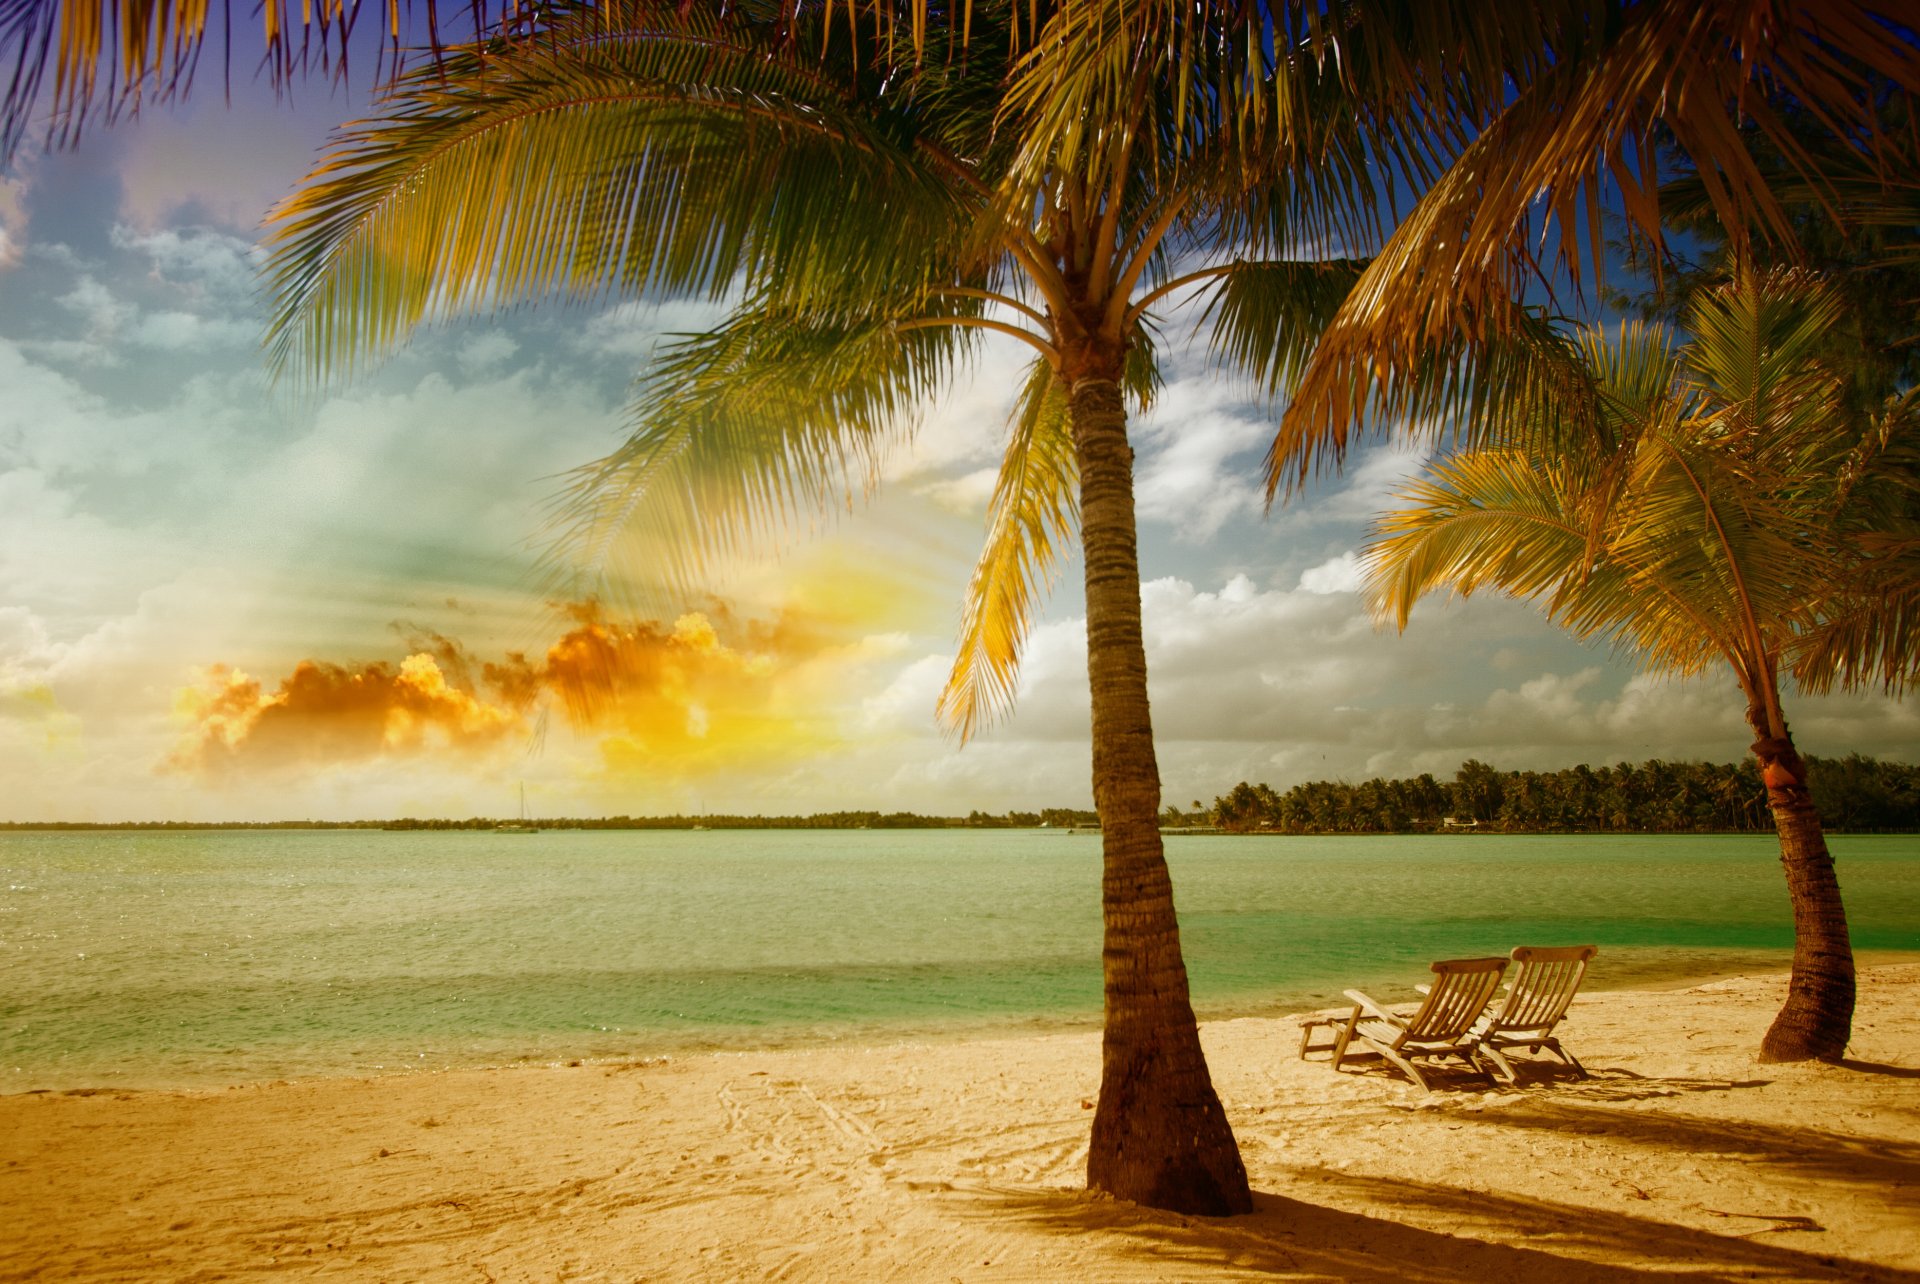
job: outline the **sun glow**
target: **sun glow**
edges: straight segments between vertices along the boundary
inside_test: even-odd
[[[873,625],[900,610],[901,595],[837,567],[794,584],[786,604],[750,615],[717,598],[665,621],[615,618],[598,602],[561,607],[561,632],[543,648],[480,654],[459,639],[430,631],[413,637],[403,659],[344,662],[304,658],[278,679],[264,679],[226,664],[212,664],[174,699],[182,734],[161,769],[215,783],[377,762],[410,760],[494,765],[544,743],[551,728],[588,749],[593,773],[613,782],[701,777],[743,768],[776,766],[830,752],[849,741],[844,711],[862,668],[895,649]]]

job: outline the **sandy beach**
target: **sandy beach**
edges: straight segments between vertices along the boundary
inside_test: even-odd
[[[1457,1076],[1429,1096],[1384,1071],[1342,1074],[1296,1059],[1296,1021],[1247,1018],[1206,1025],[1205,1044],[1257,1192],[1254,1215],[1223,1221],[1178,1217],[1086,1195],[1079,1187],[1099,1056],[1096,1034],[678,1057],[666,1060],[261,1084],[200,1093],[81,1091],[0,1097],[0,1279],[200,1280],[281,1275],[404,1281],[1299,1279],[1462,1281],[1920,1279],[1920,963],[1866,969],[1846,1064],[1760,1066],[1753,1050],[1784,993],[1784,975],[1745,976],[1670,990],[1583,994],[1562,1033],[1594,1077],[1539,1070],[1503,1092]]]

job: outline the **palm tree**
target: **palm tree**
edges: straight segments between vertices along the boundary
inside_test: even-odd
[[[1586,384],[1542,384],[1537,394],[1478,425],[1484,445],[1436,460],[1380,522],[1366,553],[1369,596],[1377,612],[1405,629],[1413,603],[1428,592],[1493,590],[1538,602],[1549,617],[1581,638],[1607,638],[1658,670],[1691,675],[1725,664],[1739,684],[1778,835],[1794,912],[1795,950],[1789,999],[1762,1041],[1763,1060],[1838,1059],[1847,1047],[1854,999],[1854,968],[1839,885],[1780,700],[1782,674],[1849,584],[1850,526],[1866,496],[1888,478],[1885,421],[1866,432],[1848,410],[1846,379],[1822,358],[1827,331],[1842,315],[1836,296],[1802,273],[1748,274],[1699,298],[1687,317],[1688,339],[1678,346],[1664,327],[1629,324],[1615,338],[1587,329],[1574,344]]]
[[[635,0],[617,7],[558,13],[523,37],[457,51],[399,83],[372,120],[353,126],[274,220],[275,353],[283,368],[321,377],[388,349],[418,324],[453,311],[546,294],[593,296],[607,290],[715,298],[731,309],[719,327],[676,343],[647,373],[623,447],[572,477],[557,556],[670,598],[697,585],[717,559],[759,548],[873,484],[881,457],[910,436],[913,415],[992,334],[1031,349],[941,714],[964,738],[1009,707],[1036,601],[1077,524],[1084,560],[1095,799],[1104,829],[1105,1019],[1102,1085],[1087,1165],[1090,1186],[1155,1206],[1215,1214],[1249,1209],[1246,1176],[1197,1039],[1163,846],[1141,623],[1128,418],[1157,388],[1156,324],[1189,299],[1222,362],[1264,379],[1291,366],[1360,269],[1348,258],[1303,261],[1327,245],[1375,239],[1391,133],[1367,134],[1330,70],[1308,59],[1266,71],[1267,112],[1236,115],[1208,78],[1242,68],[1229,41],[1195,78],[1165,74],[1175,51],[1143,39],[1103,70],[1104,107],[1051,161],[1029,146],[1050,105],[1021,98],[1021,4],[973,7],[971,32],[910,31],[910,13],[748,2],[717,11]]]

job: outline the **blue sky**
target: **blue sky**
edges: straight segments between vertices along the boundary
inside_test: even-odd
[[[538,308],[436,328],[367,376],[309,395],[270,387],[260,349],[259,223],[355,102],[308,87],[295,108],[238,85],[232,110],[211,90],[182,110],[93,134],[74,152],[22,155],[0,182],[0,770],[9,780],[0,819],[265,819],[511,813],[522,781],[538,814],[905,809],[943,813],[1089,802],[1083,630],[1073,563],[1033,641],[1017,714],[962,749],[933,720],[1004,427],[1004,396],[1025,354],[997,348],[928,412],[876,498],[769,561],[738,565],[656,621],[559,611],[533,567],[553,477],[612,448],[626,391],[663,333],[697,327],[711,312],[693,303]],[[1258,476],[1273,414],[1192,352],[1175,352],[1162,402],[1135,427],[1148,652],[1166,799],[1210,799],[1241,779],[1271,782],[1451,771],[1468,756],[1516,769],[1663,757],[1735,760],[1748,739],[1731,679],[1663,682],[1561,636],[1521,605],[1424,603],[1404,637],[1374,629],[1356,592],[1355,549],[1417,449],[1378,444],[1302,499],[1267,515]],[[1790,698],[1789,715],[1805,752],[1914,757],[1920,725],[1903,702]],[[645,681],[616,708],[583,711],[570,702],[568,647],[611,645]]]

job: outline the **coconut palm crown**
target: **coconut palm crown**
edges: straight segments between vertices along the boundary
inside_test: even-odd
[[[1555,383],[1550,397],[1520,400],[1482,425],[1476,447],[1435,460],[1381,520],[1365,554],[1368,593],[1378,614],[1405,629],[1413,604],[1428,592],[1492,590],[1534,602],[1577,637],[1609,639],[1656,670],[1691,675],[1726,666],[1738,682],[1778,833],[1794,911],[1795,951],[1789,998],[1763,1040],[1763,1060],[1838,1059],[1846,1050],[1854,999],[1854,968],[1840,889],[1781,702],[1781,679],[1811,639],[1822,637],[1835,612],[1852,609],[1862,557],[1858,536],[1887,494],[1910,486],[1910,468],[1888,444],[1913,427],[1850,415],[1846,379],[1828,363],[1827,331],[1842,317],[1837,296],[1803,273],[1746,274],[1700,298],[1687,314],[1684,344],[1662,327],[1630,323],[1617,333],[1586,329],[1571,343],[1589,377],[1584,389]],[[1913,664],[1876,651],[1866,659],[1904,670]]]
[[[1127,417],[1150,402],[1158,382],[1156,329],[1182,301],[1223,363],[1269,383],[1292,366],[1361,267],[1325,249],[1378,241],[1385,157],[1408,153],[1389,127],[1364,134],[1345,85],[1310,58],[1265,70],[1272,110],[1240,117],[1210,78],[1245,72],[1237,51],[1217,40],[1188,76],[1167,73],[1173,49],[1141,41],[1102,80],[1116,94],[1059,164],[1046,164],[1030,134],[1011,10],[975,5],[968,33],[913,31],[906,4],[895,21],[849,20],[843,7],[739,4],[720,10],[638,0],[621,8],[552,12],[526,36],[448,54],[438,66],[402,81],[370,120],[351,127],[274,221],[272,350],[284,369],[316,377],[350,370],[433,318],[533,296],[699,296],[729,309],[713,331],[680,339],[645,370],[624,446],[571,477],[555,557],[671,597],[693,589],[716,562],[798,533],[874,485],[884,455],[910,441],[915,415],[990,338],[1004,337],[1030,352],[940,714],[964,737],[1009,706],[1032,613],[1076,527],[1084,555],[1095,799],[1104,827],[1106,1036],[1087,1178],[1093,1187],[1162,1207],[1223,1214],[1250,1208],[1245,1174],[1198,1044],[1158,826],[1159,786],[1147,696]]]

